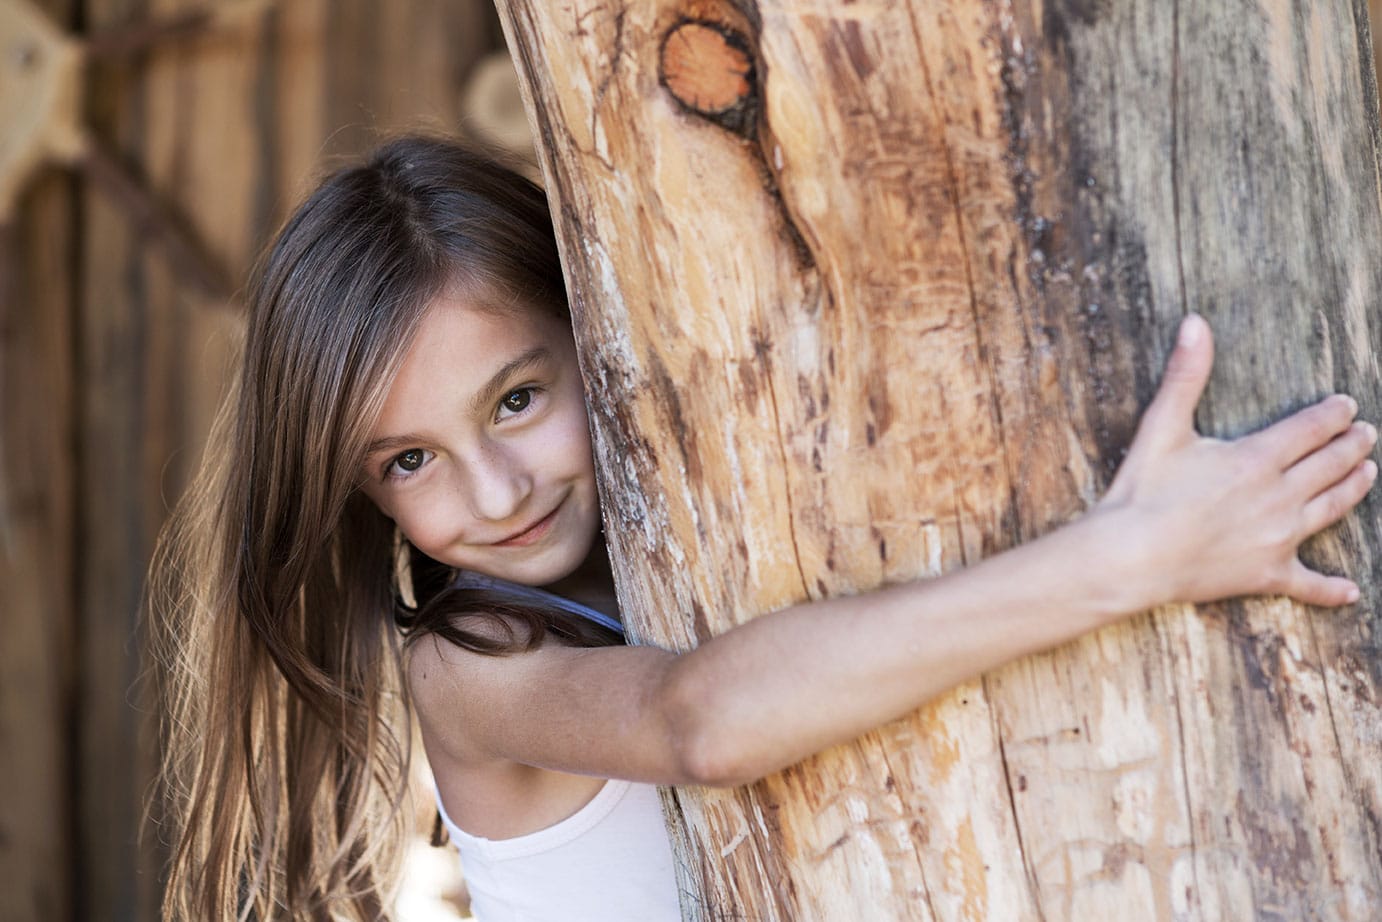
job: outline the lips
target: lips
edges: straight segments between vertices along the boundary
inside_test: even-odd
[[[542,539],[550,530],[560,508],[560,505],[544,517],[524,530],[502,541],[494,542],[493,547],[521,547],[530,545]]]

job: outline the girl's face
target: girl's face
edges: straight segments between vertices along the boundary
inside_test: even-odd
[[[457,294],[446,294],[430,305],[374,428],[365,463],[363,490],[419,550],[446,564],[529,585],[546,585],[575,572],[592,548],[600,520],[590,438],[574,342],[565,322],[536,311],[496,312],[475,308]]]

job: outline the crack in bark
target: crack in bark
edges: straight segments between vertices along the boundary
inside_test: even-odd
[[[915,866],[921,881],[923,890],[922,898],[925,905],[929,911],[933,920],[938,920],[943,917],[936,911],[932,898],[931,888],[926,876],[922,852],[918,847],[914,837],[910,835],[907,838],[915,857]],[[897,777],[890,758],[890,747],[881,744],[878,748],[890,780]],[[895,792],[889,792],[902,804],[906,805],[906,799]]]
[[[778,435],[776,442],[783,474],[784,492],[793,556],[801,585],[804,599],[812,598],[808,585],[797,536],[795,508],[792,496],[792,485],[790,473],[793,469],[788,460],[780,415],[773,378],[769,368],[765,368],[764,380],[773,414],[774,429]],[[760,357],[764,358],[766,364],[766,351],[760,351]]]
[[[1173,0],[1172,23],[1171,95],[1170,99],[1171,119],[1171,148],[1170,153],[1171,193],[1181,312],[1183,316],[1189,313],[1189,308],[1185,277],[1180,189],[1179,138],[1180,131],[1179,100],[1181,71],[1180,52],[1180,0]]]
[[[922,52],[922,37],[915,10],[909,7],[909,20],[918,51],[918,61],[924,84],[941,128],[939,141],[944,160],[961,252],[979,361],[988,375],[990,405],[1006,478],[1009,513],[1018,541],[1021,536],[1021,518],[1017,514],[1012,474],[1012,457],[1007,441],[998,392],[998,379],[983,339],[979,305],[968,239],[965,231],[961,189],[950,145],[944,131],[947,121],[936,92],[926,56]],[[980,676],[990,715],[994,737],[997,743],[1013,830],[1037,918],[1045,921],[1034,869],[1028,856],[1012,785],[1001,728],[998,721],[994,699],[990,693],[989,678]],[[956,526],[960,536],[961,565],[968,566],[968,555],[963,536],[963,519],[956,508]]]
[[[1355,0],[1353,8],[1353,20],[1358,36],[1358,52],[1360,75],[1362,81],[1365,110],[1368,115],[1369,132],[1373,141],[1372,149],[1374,169],[1374,178],[1378,196],[1379,206],[1382,206],[1382,121],[1379,121],[1378,75],[1375,69],[1372,30],[1366,0]]]
[[[625,18],[629,8],[621,5],[616,9],[614,22],[615,32],[609,59],[609,68],[595,89],[595,98],[591,108],[591,120],[589,128],[592,141],[591,153],[608,169],[612,171],[616,169],[615,165],[606,157],[600,153],[598,141],[600,117],[609,89],[620,70],[620,64],[625,54],[624,41]],[[587,12],[588,16],[602,8],[598,7]]]
[[[1180,312],[1183,317],[1190,312],[1187,293],[1183,243],[1180,186],[1180,134],[1181,126],[1179,112],[1181,68],[1180,53],[1180,0],[1172,0],[1172,43],[1170,97],[1170,147],[1171,197],[1178,283],[1180,298]],[[1203,904],[1197,899],[1202,891],[1199,876],[1198,845],[1195,826],[1195,813],[1189,776],[1184,721],[1180,696],[1173,696],[1172,705],[1176,720],[1182,776],[1182,784],[1187,813],[1187,825],[1192,856],[1190,864],[1197,902],[1202,912]],[[1160,636],[1162,626],[1155,613],[1152,618],[1153,627]],[[1175,667],[1173,656],[1169,664],[1173,675]],[[1198,609],[1192,609],[1191,617],[1198,617]]]
[[[1028,854],[1018,817],[1010,770],[1002,734],[994,708],[988,675],[983,675],[980,680],[993,724],[993,734],[997,741],[1000,761],[1010,814],[1012,818],[1019,851],[1019,855],[1027,881],[1033,906],[1040,922],[1046,922],[1034,866]]]
[[[1303,613],[1320,672],[1322,693],[1325,705],[1325,709],[1335,747],[1336,760],[1350,795],[1349,800],[1356,805],[1365,805],[1367,801],[1366,793],[1358,784],[1350,761],[1344,752],[1340,735],[1317,629],[1315,613]],[[1379,848],[1379,828],[1377,819],[1365,807],[1362,811],[1363,825],[1373,833],[1372,847],[1375,856],[1382,852]],[[1326,849],[1326,858],[1331,857]]]
[[[1202,904],[1199,899],[1201,889],[1198,872],[1198,844],[1196,838],[1195,817],[1187,758],[1187,748],[1182,710],[1182,696],[1178,693],[1171,696],[1171,703],[1176,722],[1178,752],[1182,777],[1181,781],[1186,807],[1186,817],[1189,840],[1191,874],[1194,885],[1196,908],[1200,910],[1200,918],[1203,918]],[[1170,637],[1161,615],[1154,612],[1151,616],[1151,625],[1159,640],[1166,661],[1170,668],[1170,676],[1174,687],[1174,670],[1175,656],[1170,647]]]

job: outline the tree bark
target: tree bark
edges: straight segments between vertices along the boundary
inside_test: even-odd
[[[1207,315],[1218,336],[1219,360],[1198,420],[1203,432],[1236,436],[1334,390],[1356,395],[1366,418],[1379,419],[1377,298],[1382,279],[1377,97],[1365,0],[1229,0],[1216,4],[918,0],[907,3],[505,1],[500,10],[528,97],[572,293],[620,598],[634,637],[680,650],[786,604],[942,573],[1043,533],[1082,513],[1108,484],[1157,381],[1178,320],[1191,309]],[[1373,501],[1306,549],[1312,563],[1362,579],[1364,600],[1345,612],[1314,611],[1275,597],[1166,608],[976,679],[895,723],[744,789],[666,793],[688,919],[1366,919],[1382,901],[1382,743],[1378,505]]]

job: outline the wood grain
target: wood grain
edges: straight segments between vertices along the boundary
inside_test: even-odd
[[[7,922],[72,919],[74,812],[69,791],[72,748],[69,723],[75,660],[72,643],[75,609],[74,577],[73,338],[75,302],[70,256],[74,235],[72,181],[53,170],[36,171],[0,230],[0,793],[0,878],[5,896],[0,901],[0,920]],[[56,24],[67,24],[76,13],[73,2],[47,0],[36,5]]]
[[[68,257],[73,236],[71,182],[50,173],[34,181],[21,201],[13,225],[0,226],[0,432],[0,620],[0,818],[0,880],[5,883],[0,919],[6,922],[71,919],[74,872],[71,861],[74,818],[69,789],[72,752],[68,726],[74,670],[72,643],[74,608],[73,569],[72,349],[74,294]]]
[[[559,6],[511,0],[500,7],[526,89],[562,243],[591,400],[621,602],[639,639],[681,649],[784,604],[943,572],[1049,530],[1085,510],[1109,481],[1156,381],[1178,319],[1196,309],[1216,327],[1220,358],[1199,421],[1205,432],[1235,436],[1333,390],[1352,392],[1376,419],[1380,215],[1376,84],[1362,0],[1299,4],[1244,0],[1198,8],[1162,3],[577,3]],[[1365,600],[1349,611],[1320,613],[1271,598],[1159,611],[985,676],[897,723],[742,790],[667,793],[689,918],[1142,919],[1365,919],[1382,898],[1379,779],[1377,506],[1375,501],[1307,549],[1316,564],[1364,578]],[[667,36],[688,21],[712,23],[752,53],[754,118],[729,126],[676,99],[658,69]]]

